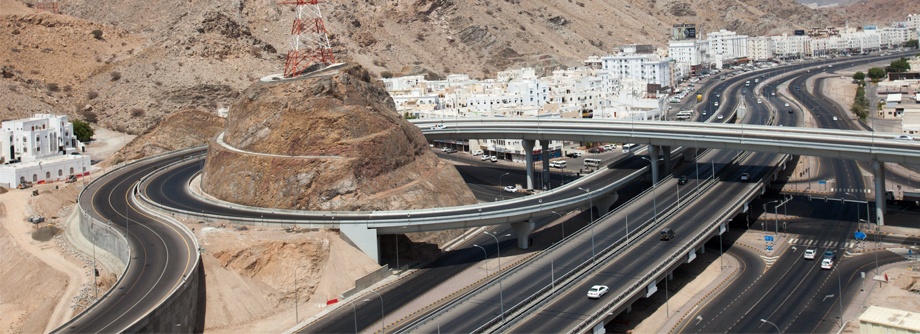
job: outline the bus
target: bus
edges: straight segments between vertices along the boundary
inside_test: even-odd
[[[584,161],[584,165],[587,167],[599,167],[602,161],[601,159],[589,158],[585,158]]]
[[[638,144],[632,143],[627,143],[622,145],[622,149],[623,153],[629,153],[638,148]]]

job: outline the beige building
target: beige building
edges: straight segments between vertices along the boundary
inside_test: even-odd
[[[920,333],[920,313],[906,311],[876,306],[870,306],[859,318],[860,334],[883,334]]]

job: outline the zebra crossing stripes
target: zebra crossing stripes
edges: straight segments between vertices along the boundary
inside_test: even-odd
[[[830,188],[830,191],[833,192],[839,191],[849,193],[864,193],[869,194],[872,192],[871,188]]]
[[[798,246],[810,247],[827,248],[831,248],[835,249],[840,248],[853,248],[859,246],[859,242],[853,241],[849,241],[845,242],[824,240],[809,239],[791,238],[787,243]]]

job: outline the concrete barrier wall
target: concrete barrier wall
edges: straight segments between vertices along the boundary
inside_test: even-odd
[[[80,215],[80,230],[83,236],[89,241],[98,247],[114,255],[122,262],[119,269],[123,272],[130,258],[130,250],[127,241],[123,235],[107,223],[103,223],[95,219],[88,218],[85,213]],[[82,213],[82,206],[80,208]]]
[[[378,269],[360,278],[355,281],[355,287],[344,292],[340,296],[341,299],[345,299],[353,295],[358,292],[370,287],[374,284],[382,280],[390,275],[390,273],[388,265],[384,265]]]
[[[200,258],[199,256],[190,275],[186,277],[174,293],[154,310],[134,324],[121,332],[130,333],[199,333],[204,331],[205,305],[204,301],[205,289],[205,280]]]

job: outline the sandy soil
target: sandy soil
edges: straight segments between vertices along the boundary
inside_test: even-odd
[[[193,223],[189,227],[194,228],[204,250],[203,260],[206,273],[207,301],[205,328],[206,332],[227,333],[254,332],[281,332],[294,326],[297,320],[303,320],[323,310],[328,300],[337,298],[344,291],[353,287],[354,280],[378,268],[378,265],[361,252],[341,239],[337,232],[325,230],[296,230],[274,227],[269,228]]]
[[[63,240],[63,229],[67,228],[63,221],[74,207],[82,182],[72,184],[58,183],[37,186],[26,190],[10,189],[0,190],[0,277],[6,278],[0,281],[0,331],[9,333],[22,332],[47,332],[62,324],[84,309],[92,301],[93,283],[91,257],[75,249]],[[96,160],[110,156],[119,148],[124,140],[133,137],[102,129],[96,129],[95,142],[88,145],[87,152]],[[100,294],[114,283],[114,278],[101,267],[98,281]],[[43,215],[47,222],[40,224],[32,224],[26,220],[33,215]],[[99,175],[99,171],[94,171],[91,177]],[[39,196],[32,196],[33,190],[38,192]]]

